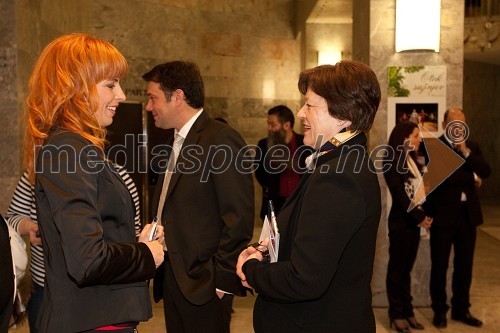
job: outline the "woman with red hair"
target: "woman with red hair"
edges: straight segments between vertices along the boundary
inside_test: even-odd
[[[27,101],[27,132],[24,152],[26,168],[35,187],[37,214],[42,241],[46,274],[43,300],[38,322],[39,332],[98,332],[103,330],[119,332],[134,332],[138,323],[150,319],[152,312],[147,283],[163,260],[163,229],[159,227],[154,241],[147,241],[151,225],[146,225],[137,242],[134,230],[134,207],[130,193],[111,162],[104,155],[106,127],[112,123],[118,105],[126,98],[120,86],[120,79],[127,73],[128,65],[122,54],[110,43],[86,34],[68,34],[55,39],[43,51],[36,64],[30,79]]]

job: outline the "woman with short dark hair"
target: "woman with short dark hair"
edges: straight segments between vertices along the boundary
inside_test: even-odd
[[[267,332],[359,332],[374,333],[376,329],[371,303],[372,295],[370,286],[375,252],[375,243],[381,211],[380,189],[373,165],[366,151],[367,138],[365,132],[370,129],[380,101],[380,87],[375,74],[367,65],[353,61],[343,61],[334,65],[325,65],[305,70],[300,75],[298,85],[300,92],[305,95],[305,104],[296,115],[302,120],[304,132],[304,144],[317,149],[309,159],[310,172],[306,173],[295,191],[288,199],[277,217],[277,223],[281,234],[278,262],[270,263],[265,262],[259,248],[249,247],[240,254],[237,270],[244,286],[252,288],[259,293],[254,309],[254,329],[256,333]]]

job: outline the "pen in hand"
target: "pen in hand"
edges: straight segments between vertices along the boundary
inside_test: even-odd
[[[268,206],[269,205],[270,220],[271,232],[272,230],[271,237],[271,241],[274,246],[275,241],[275,237],[277,237],[279,231],[278,230],[277,221],[272,200],[269,200]]]
[[[155,216],[152,223],[151,230],[149,238],[149,241],[153,241],[156,234],[157,226],[158,217],[156,216]]]

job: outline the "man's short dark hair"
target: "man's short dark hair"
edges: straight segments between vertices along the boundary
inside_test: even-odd
[[[278,118],[281,124],[283,124],[286,122],[290,122],[291,127],[293,130],[294,122],[294,117],[293,113],[287,106],[283,105],[279,105],[272,108],[268,111],[268,115],[276,115]]]
[[[162,64],[156,66],[141,77],[147,82],[154,82],[159,83],[161,88],[165,93],[167,100],[170,100],[171,94],[177,89],[183,90],[187,104],[196,109],[202,108],[204,105],[204,83],[199,68],[195,63],[182,61],[173,61]]]

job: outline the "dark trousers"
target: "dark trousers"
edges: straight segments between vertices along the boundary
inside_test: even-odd
[[[411,272],[417,255],[420,238],[420,229],[416,226],[406,226],[395,230],[391,230],[389,236],[390,241],[388,271],[387,270],[386,283],[387,295],[389,303],[389,315],[390,319],[400,319],[414,317],[411,292]]]
[[[165,276],[163,280],[164,302],[164,312],[167,332],[172,333],[196,333],[200,332],[215,333],[230,333],[230,325],[233,295],[226,294],[221,300],[216,294],[214,289],[214,298],[204,305],[195,305],[189,302],[183,295],[175,279],[170,260],[165,260]]]
[[[454,268],[452,280],[452,297],[451,302],[452,308],[452,312],[461,315],[468,311],[470,304],[470,289],[472,278],[473,260],[476,237],[476,227],[469,222],[466,206],[462,204],[461,211],[453,227],[444,229],[436,228],[432,228],[430,241],[432,266],[431,269],[430,292],[432,301],[432,308],[436,314],[445,314],[449,308],[447,304],[446,283],[448,264],[452,245],[454,250]],[[435,221],[436,225],[440,221]]]
[[[33,282],[33,291],[27,304],[28,320],[29,325],[30,333],[38,333],[37,326],[36,326],[41,306],[43,297],[43,291],[44,287],[40,286],[35,282]]]
[[[13,295],[11,295],[9,300],[7,297],[5,300],[5,304],[0,304],[1,308],[0,309],[0,333],[7,333],[8,331],[10,321],[13,311]],[[0,223],[4,223],[2,222],[0,221]],[[4,288],[4,286],[1,287]]]

